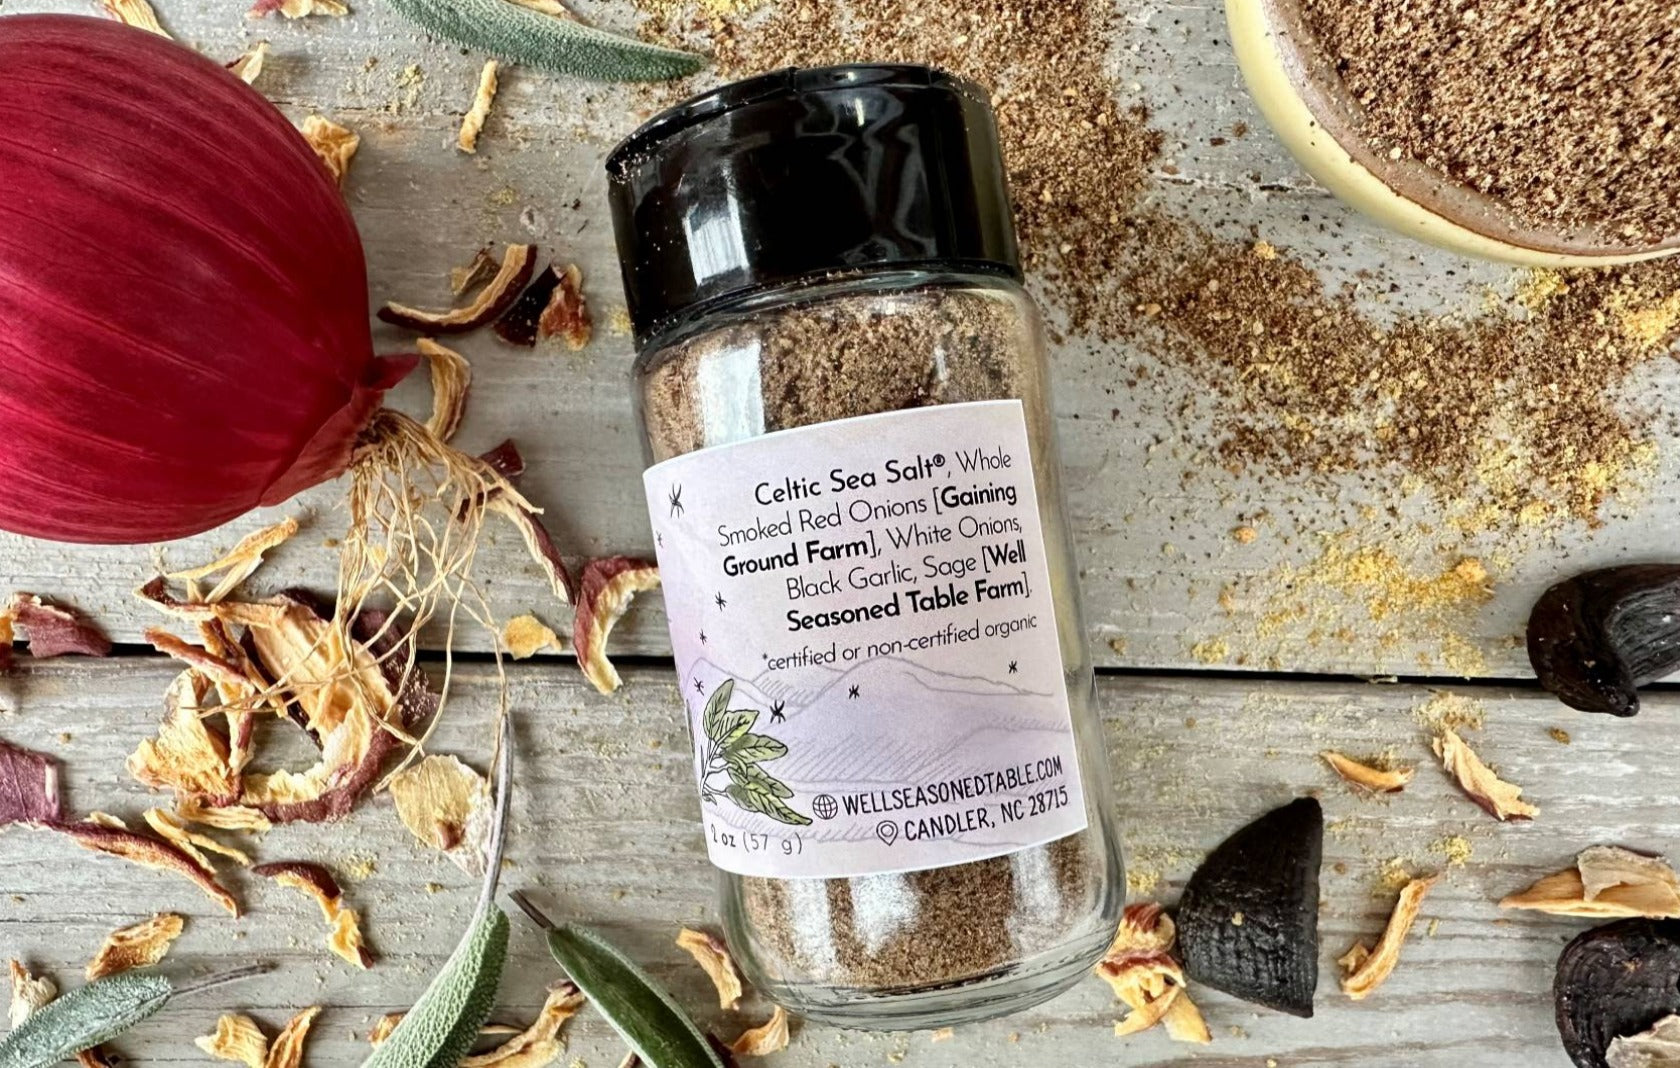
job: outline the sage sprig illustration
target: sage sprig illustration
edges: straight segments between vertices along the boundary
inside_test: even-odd
[[[803,826],[811,824],[811,818],[795,810],[788,803],[794,792],[761,765],[788,755],[788,745],[766,734],[753,732],[761,713],[754,709],[730,709],[735,680],[729,678],[712,692],[702,716],[701,788],[703,802],[718,803],[725,797],[744,811],[761,814],[786,825]]]

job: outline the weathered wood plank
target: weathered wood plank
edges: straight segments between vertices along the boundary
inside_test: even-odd
[[[1536,593],[1560,574],[1590,565],[1671,553],[1680,450],[1665,447],[1645,506],[1612,516],[1604,529],[1519,540],[1499,534],[1401,544],[1394,533],[1438,517],[1442,503],[1423,495],[1404,500],[1390,485],[1233,477],[1196,444],[1213,439],[1212,413],[1186,417],[1182,401],[1207,389],[1181,368],[1165,365],[1132,389],[1127,369],[1151,362],[1136,348],[1073,338],[1055,350],[1060,425],[1093,642],[1103,663],[1175,668],[1205,663],[1356,673],[1443,674],[1475,668],[1474,657],[1444,658],[1440,628],[1421,621],[1378,640],[1357,600],[1330,606],[1331,620],[1283,618],[1268,597],[1284,585],[1281,568],[1314,560],[1324,531],[1388,546],[1421,572],[1436,573],[1460,554],[1483,554],[1492,566],[1496,597],[1452,622],[1492,675],[1526,675],[1526,660],[1512,642]],[[352,124],[365,136],[347,191],[365,233],[374,299],[441,300],[447,270],[487,241],[533,240],[582,265],[601,325],[621,306],[599,166],[609,146],[671,91],[600,87],[511,69],[476,159],[450,147],[482,57],[424,39],[382,4],[362,3],[349,19],[248,22],[239,3],[157,0],[161,16],[182,38],[223,59],[263,36],[276,49],[262,87],[293,117],[320,109]],[[1471,311],[1511,273],[1392,238],[1328,198],[1298,171],[1249,104],[1224,43],[1220,5],[1128,2],[1114,60],[1168,137],[1154,197],[1231,236],[1256,233],[1317,263],[1333,287],[1378,264],[1401,291],[1361,297],[1373,311],[1406,307]],[[525,487],[549,509],[557,537],[571,553],[646,552],[649,542],[638,486],[641,454],[629,404],[630,341],[606,328],[585,354],[513,351],[484,336],[462,342],[475,364],[474,403],[459,443],[474,450],[514,435],[532,462]],[[74,598],[129,642],[151,621],[124,593],[149,573],[150,550],[63,548],[0,536],[0,572],[17,587]],[[495,536],[480,570],[504,614],[542,607],[564,620],[511,536]],[[318,517],[308,539],[269,576],[275,582],[327,582],[333,558],[318,542],[340,531],[335,488],[304,498]],[[668,642],[652,600],[620,633],[624,649],[663,655]],[[257,523],[255,517],[170,550],[174,560],[201,558]],[[1638,391],[1658,399],[1680,391],[1680,369],[1655,366]],[[615,26],[633,26],[636,15],[624,0],[601,0],[584,8]],[[93,10],[91,0],[12,0],[6,11]],[[1260,511],[1270,515],[1253,545],[1235,544],[1230,530]],[[1402,519],[1374,528],[1358,509],[1395,504]],[[402,390],[398,403],[423,410],[425,390],[418,383]],[[1234,583],[1260,592],[1221,603],[1220,592]],[[1340,621],[1353,625],[1357,640],[1326,640]],[[398,351],[408,340],[384,329],[379,347]],[[1254,132],[1229,136],[1239,121]]]
[[[1176,1047],[1154,1034],[1124,1042],[1109,1033],[1117,1012],[1106,987],[1094,979],[1040,1009],[932,1043],[928,1035],[872,1036],[807,1026],[777,1063],[793,1068],[904,1062],[922,1065],[1090,1064],[1345,1065],[1565,1067],[1551,1024],[1550,973],[1559,947],[1584,924],[1498,913],[1494,900],[1567,863],[1582,846],[1606,841],[1662,852],[1680,835],[1680,788],[1666,750],[1680,699],[1662,694],[1634,721],[1579,716],[1532,692],[1477,689],[1488,723],[1469,737],[1543,809],[1533,825],[1498,825],[1463,798],[1430,761],[1417,710],[1434,696],[1417,687],[1215,682],[1105,677],[1100,690],[1134,884],[1170,903],[1206,849],[1257,813],[1309,790],[1321,794],[1328,817],[1318,1018],[1301,1022],[1198,990],[1217,1041],[1204,1051]],[[10,829],[0,841],[0,956],[22,956],[70,983],[107,930],[167,907],[191,916],[170,967],[193,971],[261,957],[283,964],[276,979],[203,996],[138,1029],[120,1048],[145,1063],[201,1063],[189,1039],[209,1028],[218,1009],[248,1008],[275,1027],[301,1004],[327,1004],[309,1064],[356,1064],[370,1019],[411,1000],[452,944],[474,897],[470,879],[408,838],[385,799],[374,799],[341,827],[280,827],[252,845],[260,859],[322,859],[343,873],[383,963],[360,975],[325,954],[314,904],[233,869],[226,876],[250,911],[232,922],[183,882],[87,854],[47,833]],[[600,924],[672,986],[703,1022],[731,1033],[762,1010],[720,1016],[703,976],[669,942],[679,924],[708,921],[713,887],[698,833],[684,734],[669,673],[637,669],[619,698],[595,697],[568,673],[520,665],[511,674],[519,756],[507,889],[530,886],[555,913]],[[157,799],[126,778],[122,757],[149,731],[171,668],[150,658],[31,666],[10,684],[0,737],[62,758],[70,806],[134,816]],[[1382,865],[1395,857],[1426,870],[1445,864],[1434,845],[1462,834],[1475,854],[1434,892],[1394,979],[1368,1002],[1351,1003],[1335,989],[1333,961],[1356,939],[1379,932],[1393,897],[1375,888]],[[1316,755],[1327,746],[1362,755],[1388,749],[1421,767],[1411,788],[1387,801],[1358,798],[1333,780]],[[457,699],[434,746],[482,762],[492,692],[486,667],[461,669]],[[515,921],[515,956],[500,1002],[507,1017],[528,1014],[555,973],[528,925]],[[619,1045],[599,1018],[589,1013],[572,1025],[572,1055],[589,1065],[617,1064]],[[277,763],[309,756],[287,729],[264,740]],[[1560,724],[1575,735],[1566,747],[1546,734]]]

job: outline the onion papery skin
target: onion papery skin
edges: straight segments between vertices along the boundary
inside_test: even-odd
[[[104,19],[62,15],[0,16],[0,529],[58,541],[113,544],[159,541],[195,534],[344,473],[362,429],[415,359],[373,356],[364,257],[354,222],[334,181],[301,135],[264,97],[209,59],[159,36]]]

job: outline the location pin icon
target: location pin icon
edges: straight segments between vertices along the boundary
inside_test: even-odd
[[[898,828],[896,824],[890,821],[883,821],[877,824],[876,833],[881,840],[888,846],[893,845],[898,836]]]

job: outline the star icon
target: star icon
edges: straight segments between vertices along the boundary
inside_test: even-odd
[[[714,601],[717,607],[721,610],[725,608],[727,604],[727,602],[721,592],[715,593]]]
[[[1013,660],[1008,663],[1008,674],[1018,674],[1018,662]]]
[[[700,679],[696,678],[694,681],[694,685],[697,693],[704,694],[704,684]]]
[[[684,513],[684,506],[682,500],[682,486],[678,483],[668,491],[669,514],[673,517],[681,517]]]
[[[701,631],[698,636],[701,644],[704,645],[708,644],[708,638],[705,632]]]
[[[656,533],[656,546],[662,548],[663,546],[663,536],[662,532]]]
[[[849,687],[848,695],[848,699],[857,699],[860,695],[860,688],[858,684],[854,684]]]

